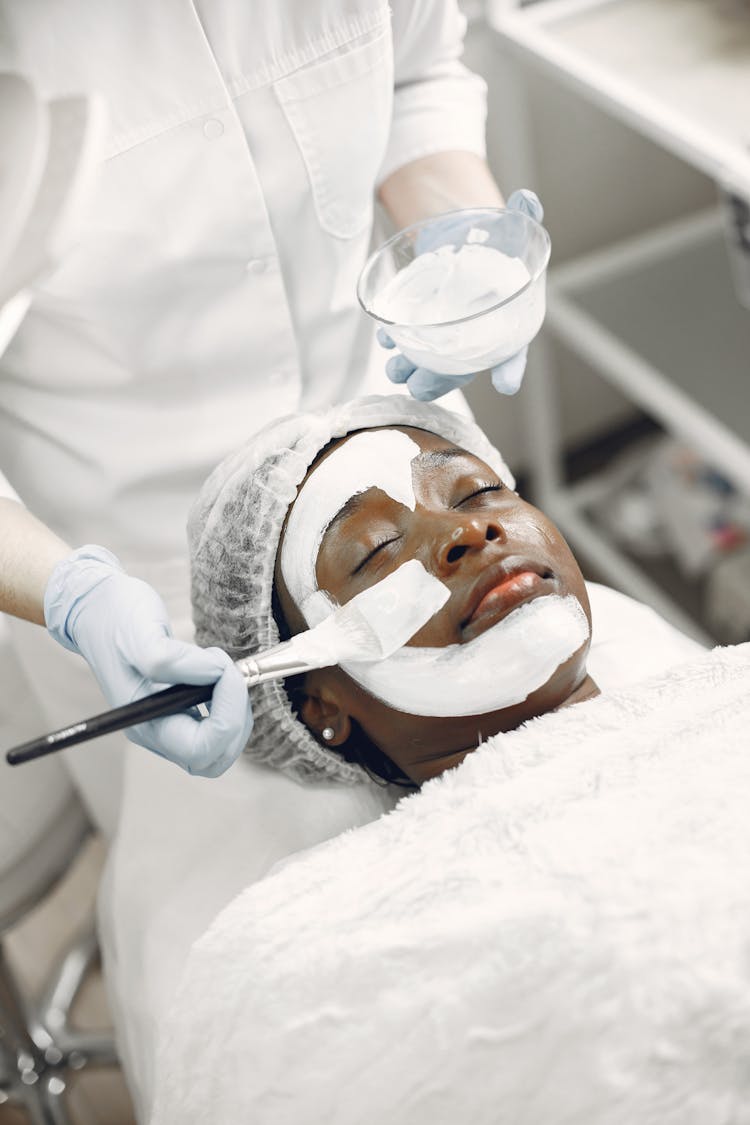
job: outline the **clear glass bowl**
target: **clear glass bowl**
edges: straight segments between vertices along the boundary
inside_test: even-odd
[[[414,224],[397,233],[372,254],[361,273],[357,286],[357,295],[362,308],[386,330],[403,354],[418,366],[446,374],[463,375],[493,367],[515,354],[533,339],[543,322],[546,306],[546,272],[551,246],[549,234],[540,223],[520,211],[500,208],[480,208],[455,211]],[[431,323],[418,323],[419,315],[412,310],[409,322],[401,323],[390,320],[376,311],[378,295],[393,278],[419,255],[449,244],[457,250],[468,241],[494,248],[522,261],[530,276],[521,287],[503,299],[457,319]]]

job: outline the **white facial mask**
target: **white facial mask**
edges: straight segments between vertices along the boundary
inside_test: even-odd
[[[419,716],[452,717],[483,714],[520,703],[549,680],[555,670],[589,639],[588,620],[575,596],[545,595],[532,600],[469,643],[441,648],[405,647],[379,663],[342,662],[341,667],[370,694],[396,710]],[[281,557],[281,570],[289,592],[311,628],[332,615],[337,603],[317,586],[316,563],[323,538],[334,517],[350,498],[375,486],[413,511],[416,505],[410,465],[421,449],[401,431],[383,430],[356,434],[318,466],[298,494],[287,525]]]
[[[484,714],[520,703],[549,680],[556,669],[586,643],[589,637],[588,619],[575,596],[543,595],[521,606],[478,637],[462,645],[456,644],[441,648],[404,647],[380,663],[342,663],[344,670],[367,691],[387,705],[407,714],[437,717],[453,717]]]
[[[375,487],[413,511],[416,503],[412,482],[411,463],[420,452],[419,446],[405,434],[396,430],[380,430],[356,434],[319,465],[300,490],[289,517],[281,553],[281,572],[290,593],[309,626],[315,625],[331,612],[330,602],[318,589],[315,568],[322,540],[332,520],[350,498]]]
[[[475,230],[461,247],[446,245],[419,255],[397,274],[378,292],[373,301],[373,310],[379,316],[398,325],[430,325],[455,321],[488,309],[522,289],[530,280],[530,271],[520,258],[510,256],[495,248],[480,245],[482,232]]]

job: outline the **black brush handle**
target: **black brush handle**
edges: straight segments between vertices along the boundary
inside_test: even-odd
[[[11,765],[18,765],[47,755],[68,747],[144,722],[184,711],[211,699],[215,684],[201,685],[177,684],[122,706],[81,721],[13,748],[6,753],[6,760]]]

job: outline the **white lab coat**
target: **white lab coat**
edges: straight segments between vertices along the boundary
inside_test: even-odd
[[[72,545],[98,541],[117,553],[128,570],[151,581],[165,598],[179,634],[190,633],[185,523],[190,503],[211,467],[252,432],[275,416],[386,388],[383,354],[373,355],[373,328],[356,304],[355,283],[370,246],[375,188],[395,169],[420,156],[451,149],[484,152],[484,84],[460,65],[464,20],[449,0],[329,0],[30,0],[0,0],[0,67],[25,72],[46,98],[93,88],[107,100],[109,124],[98,180],[78,243],[57,271],[38,285],[28,317],[0,363],[0,468],[29,508]],[[24,630],[25,665],[44,690],[48,721],[64,723],[80,716],[87,689],[95,711],[102,701],[80,659],[57,649],[41,631]],[[96,746],[69,754],[99,819],[110,830],[115,813],[109,753]],[[92,791],[88,775],[104,772]]]

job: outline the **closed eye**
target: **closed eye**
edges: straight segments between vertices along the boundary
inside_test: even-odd
[[[505,488],[501,481],[497,483],[484,485],[475,490],[461,500],[455,507],[458,507],[479,496],[486,493],[490,493],[502,491]]]
[[[372,559],[377,553],[390,544],[396,542],[399,537],[396,536],[380,540],[362,560],[352,572],[352,576],[360,572]]]

